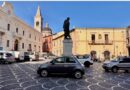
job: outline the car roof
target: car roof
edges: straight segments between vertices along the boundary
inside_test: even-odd
[[[59,57],[56,58],[65,57],[74,57],[72,56],[61,56]]]

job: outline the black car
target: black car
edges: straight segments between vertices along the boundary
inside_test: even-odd
[[[70,74],[74,76],[74,77],[78,79],[78,78],[82,78],[82,77],[85,73],[85,68],[83,66],[75,57],[71,56],[64,56],[56,58],[49,62],[41,65],[40,66],[37,71],[37,72],[40,76],[45,77],[49,75],[47,74],[57,74],[55,73],[62,74]]]

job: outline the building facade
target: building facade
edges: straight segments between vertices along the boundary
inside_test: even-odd
[[[0,8],[0,50],[13,51],[25,52],[29,51],[36,52],[42,52],[42,35],[41,31],[42,27],[41,24],[42,26],[41,22],[42,24],[42,18],[38,18],[39,16],[40,11],[38,7],[38,9],[37,13],[35,17],[34,24],[34,28],[31,27],[15,15],[14,11],[13,10],[13,6],[8,2],[4,2]]]
[[[43,52],[52,53],[52,35],[47,35],[49,36],[44,36],[43,39],[43,50],[42,48]]]
[[[127,56],[128,54],[128,50],[126,46],[127,42],[126,38],[127,34],[127,29],[125,28],[76,28],[72,30],[70,34],[72,38],[73,44],[73,46],[72,51],[74,55],[81,54],[79,55],[88,54],[96,54],[96,57],[102,59],[107,57],[107,56],[111,57],[120,56]],[[54,37],[53,35],[53,41],[52,39],[53,44],[52,49],[53,54],[59,56],[63,54],[63,42],[64,36],[62,31],[62,34],[58,35],[57,33]]]
[[[127,37],[126,38],[127,43],[126,47],[127,45],[128,54],[130,57],[130,26],[128,26],[127,29],[127,35],[126,33]]]

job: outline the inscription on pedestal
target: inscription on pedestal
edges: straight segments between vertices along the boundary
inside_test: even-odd
[[[64,39],[63,42],[63,56],[71,56],[72,54],[72,50],[73,44],[71,39]]]

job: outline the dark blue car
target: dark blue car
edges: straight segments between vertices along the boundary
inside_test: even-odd
[[[47,74],[57,74],[55,73],[62,74],[70,74],[74,76],[74,77],[78,79],[78,78],[82,78],[82,77],[85,73],[85,68],[83,66],[75,57],[71,56],[61,56],[63,57],[59,57],[54,59],[50,62],[40,65],[40,66],[37,71],[37,72],[40,76],[45,77],[49,75]]]

